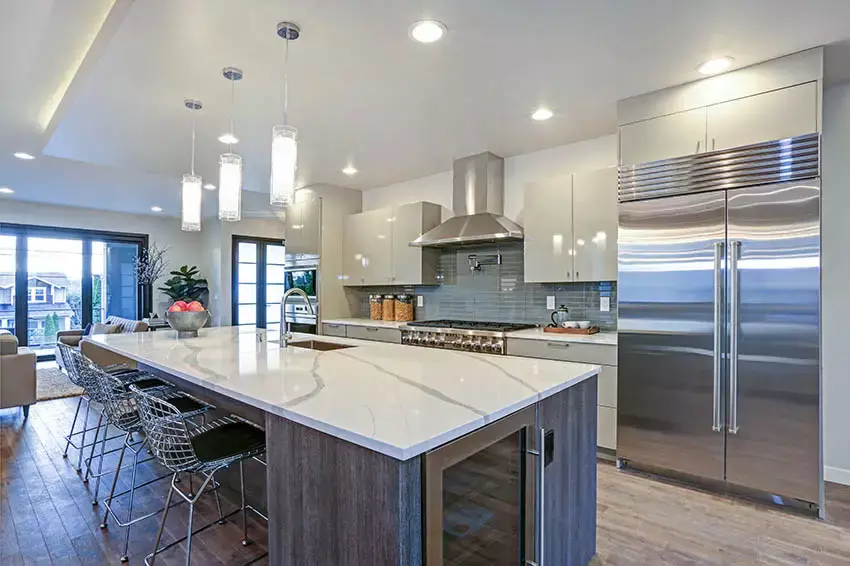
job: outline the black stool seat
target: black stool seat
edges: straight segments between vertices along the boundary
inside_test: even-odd
[[[133,381],[130,383],[139,389],[146,390],[160,388],[169,388],[174,386],[164,381],[157,378],[145,378],[137,381]]]
[[[265,451],[265,431],[255,426],[227,418],[209,424],[208,427],[201,427],[198,433],[192,436],[191,442],[196,456],[205,467],[226,460],[237,458],[242,458]]]
[[[191,397],[182,394],[178,396],[168,398],[168,402],[175,406],[182,415],[186,416],[190,416],[196,413],[204,412],[211,408],[210,405],[197,400]]]

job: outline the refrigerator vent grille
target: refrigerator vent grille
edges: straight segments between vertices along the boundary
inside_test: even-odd
[[[801,136],[724,150],[629,166],[619,166],[619,201],[623,202],[781,182],[819,177],[819,147],[820,135],[816,133]]]

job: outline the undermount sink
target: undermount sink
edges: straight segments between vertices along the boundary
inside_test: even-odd
[[[289,342],[289,346],[314,350],[319,351],[329,351],[355,347],[353,346],[315,340],[305,340],[307,341]]]

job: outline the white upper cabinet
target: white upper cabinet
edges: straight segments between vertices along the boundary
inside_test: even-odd
[[[321,243],[321,197],[302,197],[303,199],[285,207],[285,219],[286,251],[287,255],[319,255]]]
[[[618,273],[617,248],[618,236],[618,210],[617,169],[612,167],[594,171],[574,174],[572,191],[574,268],[574,281],[616,281]]]
[[[706,152],[706,108],[696,109],[660,117],[621,126],[619,130],[620,152],[620,165],[631,165]]]
[[[803,84],[711,106],[707,110],[707,141],[709,150],[721,150],[763,142],[788,138],[804,134],[818,132],[818,90],[817,83],[811,82]]]
[[[524,218],[524,269],[526,282],[555,282],[572,281],[573,259],[571,254],[573,210],[572,191],[572,174],[527,185],[525,191]]]
[[[411,247],[409,243],[440,223],[441,208],[431,203],[419,202],[372,210],[348,216],[345,223],[343,248],[346,277],[345,286],[370,286],[436,284],[437,265],[439,252],[434,249]]]

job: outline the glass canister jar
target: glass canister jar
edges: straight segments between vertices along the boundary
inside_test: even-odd
[[[394,295],[389,294],[384,296],[382,305],[383,313],[383,321],[395,321],[395,299]]]
[[[396,296],[395,301],[395,320],[398,322],[411,322],[414,318],[414,307],[412,295],[402,294]]]
[[[383,320],[383,295],[369,295],[370,317],[371,320]]]

